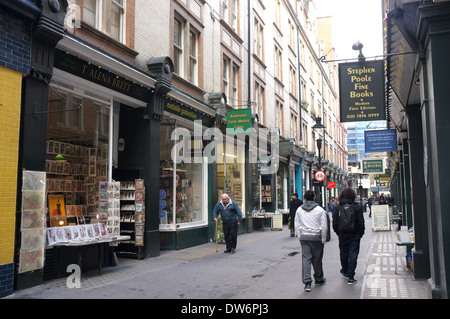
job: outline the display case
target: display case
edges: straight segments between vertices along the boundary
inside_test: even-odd
[[[143,248],[144,244],[145,212],[145,198],[144,179],[135,179],[135,180],[120,181],[120,223],[121,235],[126,235],[130,236],[130,241],[121,241],[116,249],[117,255],[121,257],[137,258],[141,259],[145,257],[145,253]]]

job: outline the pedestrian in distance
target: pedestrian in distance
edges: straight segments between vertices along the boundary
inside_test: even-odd
[[[327,215],[324,209],[315,202],[316,197],[314,192],[312,190],[308,190],[303,194],[304,203],[297,209],[295,220],[295,228],[296,236],[299,238],[302,250],[302,281],[305,285],[304,291],[308,292],[311,291],[312,278],[311,275],[311,265],[314,272],[315,285],[317,286],[325,284],[326,280],[324,277],[323,266],[322,262],[324,250],[324,245],[326,241],[328,227],[327,226]]]
[[[298,200],[298,195],[297,193],[293,193],[291,197],[290,208],[290,231],[291,237],[295,237],[295,217],[297,209],[303,204],[303,201],[299,199]]]
[[[339,242],[341,268],[340,273],[348,280],[348,284],[356,284],[358,280],[354,279],[360,247],[360,241],[365,231],[365,223],[363,215],[363,208],[359,203],[355,202],[356,197],[356,193],[352,188],[348,187],[341,191],[333,220],[333,229],[338,236]]]
[[[219,214],[221,215],[223,224],[223,229],[226,247],[225,253],[230,253],[234,254],[237,244],[237,237],[238,227],[242,221],[242,214],[240,209],[236,202],[230,198],[227,194],[222,194],[221,198],[215,206],[212,213],[213,221],[217,223],[217,218]]]
[[[371,217],[371,212],[372,214],[371,208],[374,202],[375,198],[374,197],[376,196],[372,195],[374,196],[369,197],[368,201],[369,211],[369,217]]]

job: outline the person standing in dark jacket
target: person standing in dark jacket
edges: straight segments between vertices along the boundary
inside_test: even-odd
[[[340,253],[341,268],[340,272],[344,277],[348,278],[348,284],[355,284],[358,282],[354,279],[360,247],[360,241],[365,231],[365,223],[363,215],[363,209],[361,205],[355,202],[356,196],[356,192],[351,188],[348,187],[343,189],[339,195],[339,202],[336,208],[333,218],[333,229],[338,236]],[[341,209],[345,204],[353,205],[355,214],[355,227],[353,232],[339,232],[339,218]]]
[[[297,193],[293,193],[291,197],[290,208],[290,233],[291,237],[295,237],[295,215],[297,210],[303,203],[303,201],[299,199],[298,200],[298,195]]]
[[[226,246],[225,253],[230,253],[234,254],[236,248],[237,242],[237,233],[238,227],[242,220],[242,214],[237,203],[230,198],[227,194],[223,194],[221,198],[215,206],[213,210],[212,218],[213,217],[213,222],[217,222],[217,218],[220,213],[223,223],[223,228]]]

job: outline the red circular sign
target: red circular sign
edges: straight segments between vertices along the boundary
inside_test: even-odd
[[[320,182],[324,180],[325,180],[326,176],[325,172],[321,170],[319,170],[315,172],[314,175],[315,180]]]

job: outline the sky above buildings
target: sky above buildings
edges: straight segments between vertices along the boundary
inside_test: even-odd
[[[383,54],[383,29],[382,4],[382,0],[316,0],[317,17],[332,16],[333,31],[332,29],[333,45],[336,49],[336,59],[357,58],[359,52],[352,49],[352,45],[359,41],[364,45],[362,52],[366,57],[381,55]]]

